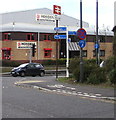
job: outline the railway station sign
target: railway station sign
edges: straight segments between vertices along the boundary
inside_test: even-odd
[[[53,13],[59,15],[61,15],[61,6],[55,5],[53,5]]]

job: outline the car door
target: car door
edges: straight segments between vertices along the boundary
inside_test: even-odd
[[[31,75],[29,76],[34,75],[35,75],[35,65],[33,64],[28,64],[26,71],[26,75]]]
[[[41,65],[39,64],[35,64],[36,75],[39,75],[41,71],[40,68],[41,70]]]

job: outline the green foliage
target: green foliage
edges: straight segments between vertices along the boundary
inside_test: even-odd
[[[108,58],[105,62],[105,66],[106,72],[108,72],[115,68],[116,66],[116,56],[115,56]]]
[[[18,61],[5,60],[2,60],[2,66],[5,67],[15,67],[20,65],[22,63]]]
[[[116,84],[116,56],[112,56],[114,57],[111,57],[106,60],[105,67],[104,67],[106,72],[107,80],[110,81],[111,84]]]
[[[116,84],[116,68],[114,69],[112,69],[108,75],[109,81],[110,79],[111,84]]]
[[[105,83],[106,81],[106,75],[104,69],[105,68],[103,68],[98,67],[94,69],[87,78],[87,83],[92,84],[96,84]]]
[[[84,72],[83,81],[82,81],[83,83],[94,84],[98,84],[106,82],[106,73],[105,68],[101,68],[97,65],[96,64],[96,60],[94,59],[90,59],[92,60],[83,60],[83,68]],[[70,65],[69,68],[70,72],[72,72],[74,78],[75,78],[78,82],[80,78],[80,60],[76,58],[75,58],[70,61]]]
[[[56,65],[56,60],[45,60],[41,63],[44,65]],[[66,60],[64,59],[58,59],[57,63],[58,61],[58,65],[65,65],[66,64]]]

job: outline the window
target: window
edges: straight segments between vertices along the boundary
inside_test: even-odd
[[[100,50],[99,56],[100,55],[102,57],[106,56],[105,55],[105,50]],[[97,56],[96,55],[96,50],[94,50],[93,53],[93,57]]]
[[[35,34],[33,33],[28,33],[27,36],[27,40],[35,40]]]
[[[43,35],[44,37],[44,41],[51,41],[51,35],[49,34],[45,34]]]
[[[40,41],[54,41],[54,33],[40,33],[39,37]]]
[[[83,57],[87,57],[87,50],[83,50]]]
[[[100,40],[100,42],[105,42],[105,36],[99,36]]]
[[[11,48],[3,48],[1,49],[2,51],[2,59],[5,59],[10,60],[11,58]]]
[[[51,58],[51,54],[52,50],[51,48],[44,48],[44,57],[47,58]]]
[[[42,65],[40,64],[35,64],[35,67],[38,68],[42,67]]]
[[[4,40],[7,40],[5,41],[10,40],[11,40],[11,33],[4,33]]]
[[[101,57],[105,56],[105,50],[100,50],[100,56],[103,56]]]
[[[71,40],[71,42],[77,42],[77,36],[73,35],[69,35],[69,37]]]

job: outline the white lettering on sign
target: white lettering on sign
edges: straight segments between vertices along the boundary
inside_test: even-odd
[[[30,49],[34,43],[36,46],[36,42],[17,42],[17,49]]]
[[[41,14],[36,14],[36,21],[42,20],[45,21],[53,21],[54,23],[55,19],[54,15]]]
[[[53,5],[53,13],[59,15],[61,15],[61,6],[55,5]]]

